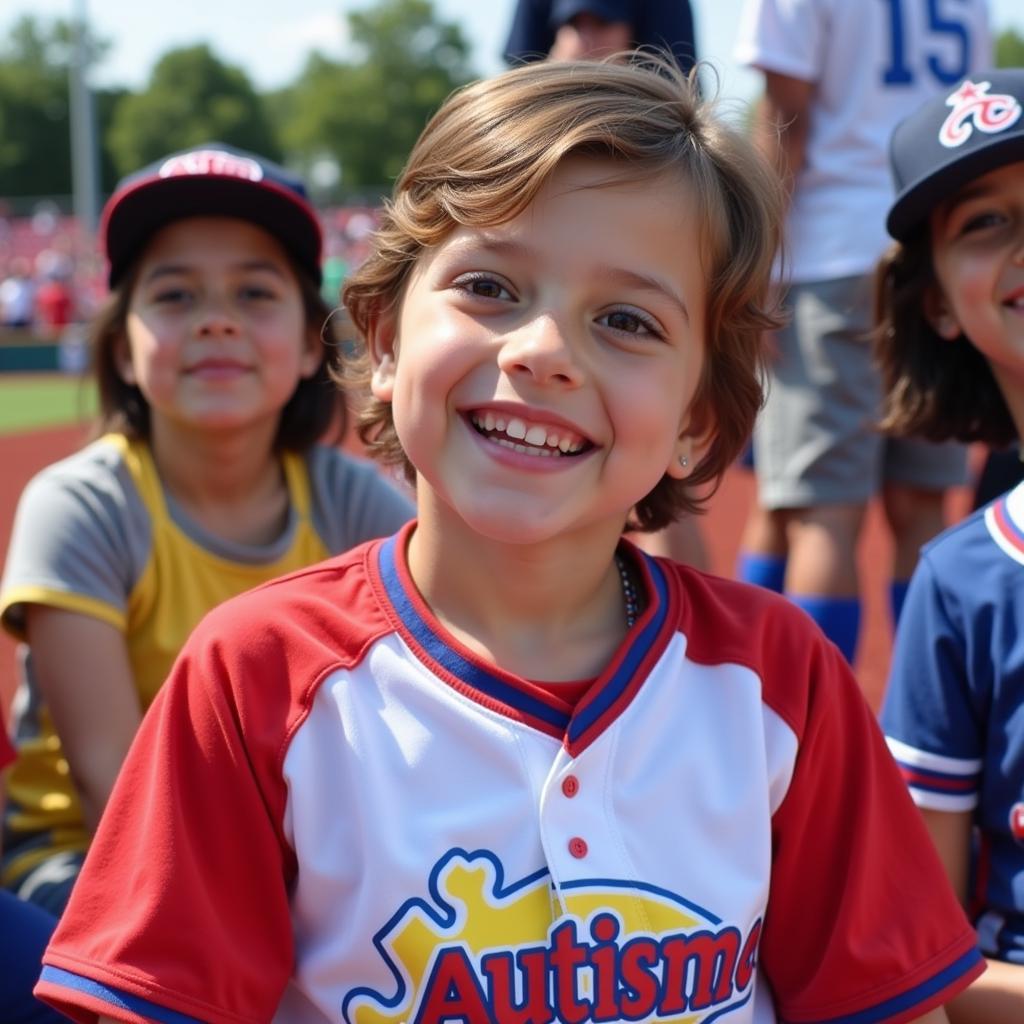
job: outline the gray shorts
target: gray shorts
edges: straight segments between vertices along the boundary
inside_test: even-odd
[[[858,276],[792,286],[785,301],[792,320],[774,336],[778,352],[771,364],[767,402],[754,428],[754,455],[760,502],[764,508],[803,508],[818,505],[867,502],[887,481],[928,490],[940,490],[966,482],[966,447],[956,443],[933,444],[924,440],[887,438],[875,427],[881,407],[881,383],[871,355],[872,277]]]

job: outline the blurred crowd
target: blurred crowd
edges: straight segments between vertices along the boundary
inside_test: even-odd
[[[26,340],[26,335],[43,341],[59,339],[67,327],[88,322],[105,295],[103,257],[73,216],[62,214],[50,203],[41,203],[33,214],[26,216],[5,215],[0,199],[0,343]],[[362,260],[369,235],[375,225],[377,213],[371,206],[333,207],[319,211],[324,232],[323,299],[334,307],[345,274]]]

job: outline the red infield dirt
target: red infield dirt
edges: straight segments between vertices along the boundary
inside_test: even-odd
[[[865,694],[872,705],[877,708],[883,692],[890,650],[891,629],[887,607],[887,569],[891,556],[891,544],[878,505],[871,506],[858,554],[863,583],[865,608],[861,640],[855,668]],[[0,437],[0,552],[6,552],[16,501],[27,480],[40,468],[72,452],[85,441],[86,428],[76,425]],[[714,571],[724,575],[731,575],[745,517],[754,493],[753,477],[747,470],[736,468],[729,472],[701,523]],[[6,706],[15,685],[15,645],[5,633],[0,636],[0,696]],[[955,490],[949,497],[948,518],[951,523],[964,515],[970,505],[967,488]]]

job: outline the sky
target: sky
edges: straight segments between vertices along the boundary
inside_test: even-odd
[[[84,9],[96,35],[113,43],[104,63],[94,73],[95,84],[143,87],[155,60],[169,49],[202,41],[209,43],[223,60],[242,66],[261,90],[289,83],[299,72],[309,51],[317,47],[329,56],[341,56],[344,45],[345,11],[370,5],[368,0],[177,0],[157,6],[135,0],[2,0],[0,7],[0,39],[17,17],[29,13],[38,18],[70,17]],[[700,56],[718,68],[722,96],[749,100],[757,91],[759,76],[732,63],[731,48],[743,0],[693,0]],[[472,46],[475,70],[482,75],[501,70],[500,55],[515,0],[434,0],[435,9],[446,20],[459,22]],[[996,30],[1012,27],[1024,36],[1024,0],[988,0]],[[869,0],[848,0],[860,4]]]

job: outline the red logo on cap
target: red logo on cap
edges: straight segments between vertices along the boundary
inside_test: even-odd
[[[187,153],[170,158],[160,167],[159,174],[161,178],[184,176],[213,175],[239,178],[251,181],[260,181],[263,177],[263,169],[255,160],[216,150],[201,150]]]
[[[1011,809],[1009,818],[1010,830],[1016,840],[1020,843],[1024,844],[1024,803],[1018,802]]]
[[[946,99],[946,104],[953,108],[940,129],[939,138],[942,145],[951,148],[958,147],[970,138],[975,127],[980,131],[990,134],[998,133],[1010,127],[1020,118],[1022,109],[1020,104],[1014,96],[1007,94],[988,94],[992,84],[988,82],[974,83],[968,80]]]

